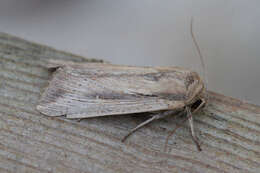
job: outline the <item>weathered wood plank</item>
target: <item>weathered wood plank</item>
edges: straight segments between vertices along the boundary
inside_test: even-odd
[[[213,92],[209,92],[210,98],[208,107],[194,117],[197,134],[202,144],[203,152],[198,152],[190,137],[188,125],[178,129],[175,135],[170,139],[167,153],[163,152],[164,143],[167,135],[177,124],[182,121],[184,117],[172,117],[154,122],[137,132],[124,143],[119,142],[121,138],[132,128],[146,118],[138,116],[115,116],[86,119],[80,122],[41,115],[35,110],[35,106],[38,101],[40,93],[47,84],[50,74],[43,65],[48,58],[79,61],[87,61],[87,59],[30,42],[2,33],[0,37],[0,157],[0,172],[7,172],[135,172],[256,172],[260,172],[260,107],[242,102]]]

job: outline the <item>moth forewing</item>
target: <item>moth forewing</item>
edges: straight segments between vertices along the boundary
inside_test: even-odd
[[[108,64],[94,63],[79,64],[70,62],[66,65],[63,61],[60,67],[58,68],[48,86],[42,95],[41,99],[37,108],[42,113],[49,116],[59,116],[64,115],[70,118],[84,118],[120,114],[128,114],[133,113],[180,109],[192,103],[194,99],[198,98],[203,89],[203,83],[198,74],[181,68],[171,67],[144,67],[122,66]]]
[[[64,116],[68,118],[85,118],[102,116],[149,112],[161,111],[163,112],[153,117],[132,130],[129,134],[146,124],[156,119],[162,118],[179,110],[184,110],[187,106],[192,107],[192,104],[202,97],[204,86],[202,81],[197,73],[178,67],[145,67],[123,66],[99,63],[86,63],[82,64],[78,63],[59,61],[53,61],[49,67],[57,69],[43,94],[36,109],[47,116]]]

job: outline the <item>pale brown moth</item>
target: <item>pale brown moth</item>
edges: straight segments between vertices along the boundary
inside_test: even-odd
[[[192,114],[204,106],[206,102],[205,95],[205,87],[203,82],[197,73],[180,67],[142,67],[115,65],[100,63],[78,63],[59,61],[50,61],[49,68],[55,68],[56,70],[48,86],[42,95],[39,104],[36,106],[38,111],[48,116],[64,116],[70,119],[95,117],[113,115],[119,115],[146,112],[156,112],[156,114],[152,114],[151,118],[140,124],[129,132],[123,139],[123,141],[131,134],[138,129],[155,120],[184,111],[186,112],[190,123],[192,137],[198,149],[201,150],[194,132],[192,118]],[[192,32],[192,24],[191,29]]]

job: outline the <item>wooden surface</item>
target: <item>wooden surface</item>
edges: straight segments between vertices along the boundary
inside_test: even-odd
[[[107,172],[145,172],[149,173],[166,172],[195,172],[199,173],[208,172],[212,173],[217,172],[260,172],[260,107],[249,104],[211,92],[208,108],[194,116],[195,122],[195,129],[202,145],[202,152],[198,152],[191,139],[187,123],[182,127],[178,129],[174,136],[170,139],[167,152],[163,152],[164,142],[169,132],[175,127],[177,123],[182,121],[184,117],[170,117],[166,119],[156,121],[137,132],[124,143],[119,142],[121,138],[132,128],[148,117],[142,116],[114,116],[86,119],[80,122],[53,117],[48,117],[40,114],[34,109],[39,99],[40,94],[47,84],[50,74],[43,66],[48,58],[67,60],[84,61],[84,58],[56,50],[1,33],[0,38],[0,165],[0,172],[86,172],[90,173]]]

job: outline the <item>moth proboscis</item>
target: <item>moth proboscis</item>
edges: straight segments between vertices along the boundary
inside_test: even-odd
[[[138,129],[155,120],[160,119],[178,112],[185,111],[187,115],[191,129],[192,138],[199,150],[201,150],[197,139],[194,132],[192,117],[191,115],[202,107],[206,103],[205,94],[205,87],[203,82],[197,73],[180,67],[144,67],[116,65],[101,63],[78,63],[52,60],[54,61],[49,61],[48,67],[56,70],[48,86],[43,93],[37,108],[38,111],[48,116],[64,116],[70,119],[95,117],[113,115],[119,115],[146,112],[156,112],[156,114],[152,114],[150,118],[133,129],[123,139],[123,141],[130,135]]]

